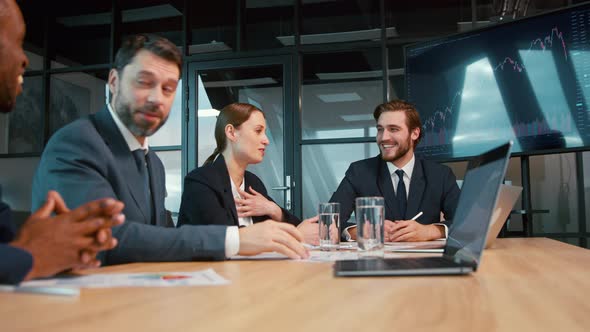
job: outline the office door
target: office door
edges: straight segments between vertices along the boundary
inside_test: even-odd
[[[189,125],[187,147],[188,171],[201,165],[212,153],[216,145],[214,135],[214,131],[217,115],[224,106],[234,102],[242,102],[254,105],[261,109],[264,113],[267,124],[267,135],[270,142],[263,161],[259,164],[249,166],[248,170],[257,175],[264,183],[271,197],[281,206],[289,210],[293,209],[292,199],[293,149],[292,121],[291,101],[291,64],[289,56],[274,56],[253,58],[194,62],[189,64],[189,102]]]

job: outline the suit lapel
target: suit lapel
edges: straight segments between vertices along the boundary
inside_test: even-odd
[[[223,205],[231,210],[233,221],[236,226],[239,226],[238,218],[235,201],[233,195],[231,188],[231,181],[227,167],[223,156],[219,155],[214,162],[213,166],[219,176],[221,188],[220,189],[222,194],[223,200]]]
[[[419,212],[420,205],[422,201],[423,196],[426,184],[421,159],[416,158],[411,180],[410,181],[410,187],[409,191],[407,207],[406,212],[406,218],[411,218]]]
[[[262,194],[263,194],[263,190],[256,185],[257,181],[254,181],[253,174],[246,171],[244,175],[245,191],[249,192],[248,190],[250,186],[256,191]],[[252,221],[253,223],[257,223],[269,219],[269,216],[265,215],[261,216],[252,216]]]
[[[109,110],[105,107],[93,116],[95,125],[97,130],[101,135],[111,150],[118,164],[118,167],[121,171],[122,175],[126,181],[129,190],[139,210],[144,217],[144,222],[148,224],[151,222],[148,218],[147,209],[151,208],[146,200],[146,196],[143,192],[144,185],[135,160],[125,140],[120,132],[111,116]]]
[[[156,225],[166,226],[166,220],[160,220],[163,213],[163,205],[156,202],[163,202],[165,199],[165,181],[158,176],[162,173],[159,170],[160,161],[156,154],[150,149],[146,157],[151,165],[150,176],[150,185],[152,201],[151,203],[154,209],[154,214],[152,217],[154,220]]]
[[[377,158],[378,168],[379,170],[377,178],[377,183],[379,190],[383,196],[385,201],[385,216],[392,218],[395,215],[397,203],[393,186],[390,173],[386,163],[379,155]]]

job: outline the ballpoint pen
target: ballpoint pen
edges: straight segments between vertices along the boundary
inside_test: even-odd
[[[418,219],[416,218],[419,218],[423,213],[421,210],[420,212],[410,219],[410,220],[414,220],[414,221]]]

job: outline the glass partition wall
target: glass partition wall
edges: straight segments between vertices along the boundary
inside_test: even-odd
[[[79,117],[98,111],[108,99],[106,82],[115,52],[124,36],[137,33],[154,33],[168,38],[178,45],[185,56],[185,70],[168,123],[149,141],[166,166],[168,195],[165,206],[174,213],[178,210],[184,174],[199,166],[212,150],[212,130],[216,111],[231,101],[246,101],[261,107],[266,112],[271,143],[265,161],[250,170],[262,178],[275,200],[301,217],[314,216],[318,202],[329,200],[351,162],[376,155],[375,129],[372,111],[376,105],[390,99],[405,97],[404,46],[518,17],[532,15],[574,4],[580,1],[523,1],[513,8],[498,7],[497,2],[489,0],[419,1],[405,2],[378,0],[219,0],[205,4],[187,0],[168,0],[55,1],[50,3],[24,0],[19,2],[27,25],[27,36],[24,44],[30,63],[25,76],[24,90],[13,113],[0,115],[0,157],[6,159],[0,167],[0,184],[5,184],[5,192],[15,192],[14,197],[4,197],[16,206],[30,206],[30,195],[10,188],[13,178],[30,178],[46,141],[57,129]],[[521,206],[538,212],[529,220],[518,215],[513,216],[507,233],[548,236],[586,247],[590,236],[584,211],[590,208],[587,151],[512,159],[509,174],[513,183],[529,186],[531,194]],[[453,167],[453,160],[448,160],[460,179],[464,160]],[[261,65],[260,58],[272,59]]]

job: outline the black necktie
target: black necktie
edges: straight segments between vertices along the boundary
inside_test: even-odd
[[[405,219],[407,200],[406,188],[404,182],[404,171],[401,169],[399,169],[394,172],[398,175],[399,180],[397,186],[397,191],[396,193],[397,199],[399,203],[399,209],[402,219]]]
[[[146,201],[150,205],[144,210],[151,224],[154,224],[153,215],[153,205],[150,184],[150,172],[148,160],[146,153],[143,149],[138,149],[133,151],[133,155],[136,161],[136,162],[140,176],[143,180],[143,188],[146,200]]]

